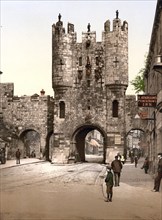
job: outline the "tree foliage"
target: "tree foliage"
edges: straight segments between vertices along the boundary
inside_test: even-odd
[[[148,55],[146,52],[145,56],[144,67],[143,69],[142,67],[136,76],[135,79],[130,82],[131,84],[132,85],[133,85],[135,92],[135,93],[144,92],[145,90],[144,78],[144,74],[145,72],[148,59]]]
[[[141,68],[143,69],[140,69],[139,73],[136,75],[135,79],[131,81],[131,85],[135,86],[134,87],[135,93],[144,92],[145,91],[144,80],[144,74],[145,68]]]

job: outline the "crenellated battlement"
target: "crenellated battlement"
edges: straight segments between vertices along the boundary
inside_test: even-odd
[[[112,21],[113,28],[112,32],[110,26],[111,24],[109,19],[104,24],[104,30],[102,33],[102,42],[96,42],[96,32],[91,30],[90,22],[87,26],[87,32],[82,32],[82,42],[77,44],[75,36],[77,35],[74,31],[74,25],[68,22],[68,34],[65,33],[65,29],[61,20],[61,15],[59,15],[58,20],[52,27],[52,71],[52,84],[56,95],[60,93],[61,90],[63,94],[64,93],[72,88],[77,84],[83,87],[88,80],[93,87],[98,87],[98,84],[101,83],[103,87],[106,86],[112,87],[112,85],[119,84],[127,89],[128,83],[128,24],[125,20],[122,24],[121,18],[120,20],[118,11],[116,11],[116,18]]]

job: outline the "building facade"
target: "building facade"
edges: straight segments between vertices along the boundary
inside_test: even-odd
[[[151,170],[154,174],[156,171],[157,159],[157,155],[158,153],[162,153],[162,0],[158,0],[157,3],[154,20],[150,42],[150,46],[149,49],[144,78],[145,82],[145,94],[151,95],[155,95],[157,98],[157,102],[155,107],[151,107],[147,108],[148,114],[148,118],[146,130],[147,148],[148,153],[151,163]]]

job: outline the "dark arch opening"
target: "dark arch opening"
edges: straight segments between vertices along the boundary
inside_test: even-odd
[[[90,124],[88,125],[83,125],[76,129],[76,130],[73,135],[72,140],[73,151],[75,152],[76,157],[76,161],[87,162],[89,162],[86,159],[86,154],[85,150],[86,142],[86,137],[88,133],[93,131],[94,130],[98,130],[101,135],[103,139],[103,148],[102,163],[105,163],[106,144],[107,141],[106,134],[100,127],[95,125]],[[92,162],[98,162],[97,160],[95,161],[95,160]]]
[[[36,130],[32,129],[26,129],[28,130],[24,130],[20,135],[19,138],[18,147],[22,152],[22,154],[24,158],[29,157],[34,157],[39,158],[40,156],[40,135]]]
[[[141,157],[145,156],[146,152],[147,144],[145,138],[145,133],[142,129],[134,128],[135,129],[131,129],[126,135],[126,142],[127,158],[131,158],[130,159],[133,164],[134,161],[134,157],[136,156]]]
[[[53,147],[52,149],[53,145],[53,130],[51,131],[47,134],[46,141],[46,143],[44,155],[46,160],[51,162],[52,160],[52,151]]]

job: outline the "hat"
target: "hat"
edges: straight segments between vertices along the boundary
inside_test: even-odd
[[[158,157],[162,158],[160,157],[162,157],[162,153],[158,153]]]
[[[111,170],[111,166],[109,164],[106,168],[110,170]]]

